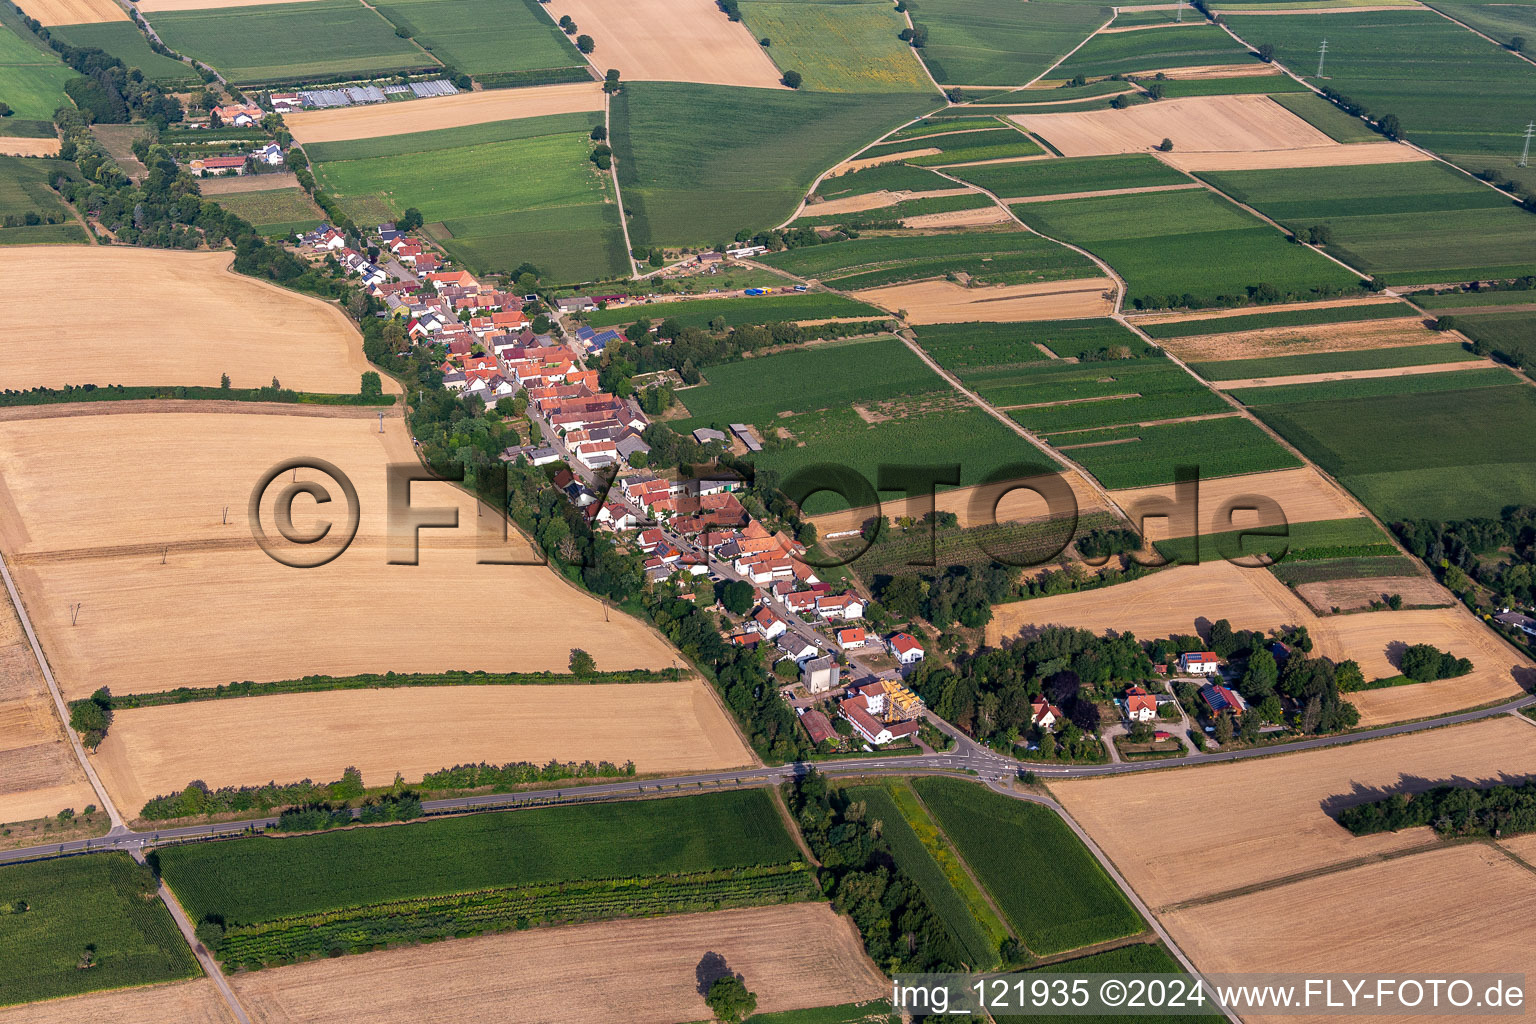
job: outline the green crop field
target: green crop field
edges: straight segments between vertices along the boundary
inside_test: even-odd
[[[982,187],[1006,199],[1140,187],[1193,184],[1188,176],[1147,155],[1134,154],[1123,156],[1072,158],[1033,162],[975,166],[955,169],[954,176]]]
[[[1052,954],[1142,932],[1143,922],[1118,888],[1060,818],[1046,807],[1012,799],[963,781],[940,778],[920,778],[913,783],[921,797],[1030,951],[1038,955]]]
[[[1301,463],[1254,424],[1238,415],[1224,418],[1147,426],[1122,427],[1057,435],[1049,439],[1111,489],[1146,486],[1171,482],[1178,466],[1196,466],[1204,479],[1298,467]]]
[[[1289,95],[1276,96],[1275,101],[1305,120],[1336,141],[1345,144],[1383,141],[1383,137],[1359,118],[1346,113],[1332,103],[1308,91],[1288,77],[1281,78],[1296,85],[1299,91]]]
[[[1379,517],[1387,522],[1418,517],[1442,520],[1497,516],[1506,505],[1536,503],[1536,464],[1529,458],[1529,440],[1536,429],[1536,390],[1526,384],[1511,384],[1438,391],[1427,399],[1422,392],[1404,390],[1394,393],[1295,392],[1295,402],[1260,406],[1255,411],[1278,432],[1360,498]],[[1461,371],[1431,376],[1462,382],[1478,371]],[[1405,383],[1423,381],[1424,377],[1387,379]]]
[[[1286,75],[1245,76],[1226,78],[1169,80],[1163,83],[1165,99],[1200,96],[1254,94],[1308,94],[1305,86]]]
[[[916,93],[850,94],[817,93],[654,82],[629,83],[611,102],[612,142],[634,245],[719,243],[744,230],[757,231],[785,221],[816,177],[870,141],[938,105],[937,96]]]
[[[407,40],[398,37],[387,20],[355,0],[315,0],[301,4],[283,3],[234,8],[150,13],[149,21],[168,47],[211,65],[233,81],[245,83],[278,82],[364,73],[376,74],[436,66],[435,62]]]
[[[0,120],[0,135],[13,134],[7,129],[15,122],[31,120],[51,121],[55,109],[73,105],[63,91],[63,83],[77,74],[63,64],[51,50],[35,46],[4,25],[0,25],[0,98],[14,111],[11,116]]]
[[[1479,369],[1470,367],[1440,373],[1293,384],[1267,387],[1233,389],[1230,394],[1252,408],[1289,405],[1300,402],[1385,396],[1424,395],[1447,391],[1465,391],[1477,388],[1499,388],[1507,386],[1516,380],[1508,371],[1496,368]]]
[[[1010,982],[1034,984],[1034,976],[1061,974],[1184,974],[1183,969],[1162,945],[1139,943],[1119,947],[1103,952],[1033,968],[1026,972],[1010,976]],[[1159,1024],[1194,1024],[1223,1018],[1221,1012],[1208,1004],[1206,1010],[1182,1014],[1158,1013]],[[1019,1015],[993,1014],[993,1020],[999,1024],[1044,1024],[1057,1018],[1053,1015]],[[1124,1017],[1116,1014],[1075,1014],[1073,1024],[1122,1024]]]
[[[871,545],[858,536],[821,542],[823,549],[855,566],[860,577],[867,581],[912,574],[915,567],[930,566],[949,568],[962,565],[977,573],[998,560],[1009,566],[1037,566],[1056,561],[1067,543],[1090,530],[1115,527],[1118,522],[1105,512],[1085,511],[1074,521],[1061,517],[1028,521],[985,522],[974,527],[941,526],[932,531],[920,526],[908,531],[887,530]]]
[[[200,84],[201,80],[195,70],[187,64],[157,53],[150,48],[144,34],[132,23],[125,20],[49,28],[50,34],[73,46],[100,49],[124,62],[128,67],[140,69],[147,78],[163,86],[191,86]]]
[[[1418,313],[1406,303],[1392,302],[1269,311],[1194,320],[1143,324],[1142,330],[1153,338],[1176,338],[1276,328],[1417,317]]]
[[[1458,314],[1455,319],[1457,329],[1470,338],[1483,345],[1500,359],[1531,372],[1536,366],[1536,317],[1529,313],[1490,313],[1486,314],[1463,315]]]
[[[1509,46],[1516,37],[1529,41],[1536,37],[1536,7],[1525,3],[1500,3],[1466,2],[1462,0],[1438,0],[1429,6]]]
[[[1396,273],[1425,274],[1435,282],[1536,274],[1536,217],[1517,208],[1506,196],[1440,164],[1427,162],[1290,170],[1206,173],[1201,175],[1218,188],[1296,232],[1321,223],[1332,230],[1328,251],[1367,271],[1393,277]]]
[[[1191,364],[1193,369],[1208,380],[1219,381],[1285,377],[1294,375],[1367,370],[1395,367],[1421,366],[1479,359],[1460,342],[1414,346],[1208,362]]]
[[[939,166],[954,163],[1042,155],[1045,151],[1021,131],[995,124],[990,129],[964,130],[952,134],[894,141],[874,146],[860,154],[860,158],[871,158],[920,149],[940,149],[940,153],[908,158],[905,162],[917,166]]]
[[[888,164],[825,179],[820,184],[814,194],[828,200],[881,191],[939,191],[955,187],[954,183],[931,171],[899,164]]]
[[[419,208],[428,223],[446,223],[445,248],[475,270],[509,270],[525,260],[539,267],[548,280],[578,282],[623,273],[627,265],[616,205],[611,202],[608,179],[587,159],[593,145],[582,128],[590,121],[565,116],[520,121],[507,141],[477,141],[498,134],[491,125],[424,133],[429,138],[413,142],[416,136],[400,136],[358,149],[371,154],[357,159],[328,159],[315,165],[319,183],[345,204],[350,198],[382,200],[391,215],[411,207]],[[548,134],[531,134],[542,126]]]
[[[1016,205],[1012,209],[1024,222],[1048,235],[1088,248],[1126,277],[1129,300],[1135,307],[1232,305],[1247,301],[1250,289],[1269,284],[1282,296],[1313,299],[1355,287],[1360,279],[1315,252],[1287,242],[1284,236],[1229,202],[1202,190],[1078,199]]]
[[[390,22],[411,32],[415,41],[444,63],[473,76],[565,68],[585,69],[585,61],[574,45],[534,0],[382,0],[374,5]]]
[[[385,901],[445,895],[506,886],[701,872],[799,861],[799,854],[766,790],[746,790],[671,799],[542,808],[430,820],[382,828],[363,828],[284,838],[255,837],[225,842],[168,847],[158,853],[160,870],[194,920],[220,914],[227,923],[252,923]]]
[[[121,853],[99,854],[0,867],[0,960],[6,967],[0,975],[0,1005],[50,999],[81,993],[199,976],[199,968],[163,903],[155,897],[156,885],[152,872]]]
[[[302,188],[293,187],[259,191],[223,194],[215,197],[215,201],[221,206],[251,223],[260,233],[271,236],[290,235],[296,232],[313,230],[317,224],[325,220],[325,215]]]
[[[1050,359],[1050,354],[1087,361],[1103,358],[1114,360],[1148,355],[1152,350],[1138,336],[1115,320],[1098,319],[1010,323],[969,323],[928,325],[917,328],[917,342],[945,369],[957,374],[966,384],[982,383],[1017,366]]]
[[[1188,562],[1263,555],[1289,562],[1305,562],[1331,560],[1344,557],[1365,559],[1396,556],[1398,552],[1387,535],[1368,518],[1288,523],[1282,536],[1265,536],[1250,530],[1235,530],[1201,535],[1198,539],[1191,537],[1157,541],[1154,546],[1163,557]]]
[[[744,1024],[889,1024],[891,1006],[881,999],[873,1002],[848,1004],[752,1015],[745,1020]]]
[[[802,72],[805,90],[856,93],[894,92],[915,94],[934,89],[908,44],[897,37],[905,25],[904,19],[882,0],[822,0],[813,3],[806,0],[743,0],[739,9],[744,23],[754,38],[771,40],[766,52],[781,70]]]
[[[905,128],[899,130],[890,137],[894,140],[920,138],[932,135],[961,131],[994,129],[999,127],[1001,123],[996,117],[969,117],[937,116],[920,120]]]
[[[1082,364],[1058,370],[1051,365],[997,379],[981,388],[982,397],[1008,411],[1013,419],[1037,433],[1054,433],[1228,412],[1231,406],[1182,369],[1165,360],[1141,360],[1110,364]],[[1053,436],[1053,444],[1071,444],[1070,436]]]
[[[582,314],[591,326],[602,327],[632,323],[640,319],[656,320],[675,319],[684,326],[703,327],[720,318],[729,326],[864,316],[875,321],[889,316],[878,308],[837,295],[827,293],[791,292],[761,296],[724,298],[707,298],[641,305],[631,305]]]
[[[1053,71],[1052,76],[1070,78],[1080,75],[1095,77],[1195,66],[1248,64],[1257,60],[1218,26],[1190,19],[1190,23],[1173,28],[1110,34],[1096,36]]]
[[[1536,169],[1517,167],[1524,125],[1530,120],[1529,98],[1536,90],[1536,67],[1430,11],[1403,10],[1317,15],[1224,16],[1236,32],[1253,45],[1274,44],[1277,58],[1298,72],[1316,71],[1318,42],[1325,28],[1329,44],[1325,81],[1316,81],[1362,104],[1373,116],[1396,115],[1406,137],[1475,172],[1490,168],[1520,181],[1526,190],[1536,189]]]
[[[966,272],[982,283],[999,284],[1068,279],[1095,275],[1098,269],[1086,258],[1058,244],[1021,231],[965,234],[888,237],[872,237],[786,250],[761,256],[760,262],[795,275],[833,283],[841,290],[854,290],[942,276],[954,272]]]
[[[1052,64],[1111,19],[1109,9],[1092,4],[1068,3],[1040,3],[1020,4],[1002,0],[909,0],[908,6],[915,23],[929,30],[922,57],[937,80],[944,85],[977,86],[1021,86],[1045,73]]]
[[[0,218],[7,216],[23,217],[29,213],[36,213],[41,221],[54,221],[32,226],[0,227],[0,245],[86,242],[83,230],[74,220],[58,194],[51,189],[50,182],[61,174],[72,179],[78,178],[78,169],[74,163],[60,160],[0,156]]]
[[[976,970],[994,969],[999,963],[998,949],[1009,936],[1008,929],[993,911],[945,837],[905,781],[892,781],[884,786],[854,786],[847,791],[851,799],[865,802],[867,820],[882,822],[881,836],[889,843],[901,870],[915,881],[970,959],[969,966]]]
[[[846,213],[816,215],[814,206],[807,207],[807,213],[796,219],[796,225],[824,225],[835,224],[856,225],[889,224],[907,217],[961,210],[977,209],[994,205],[991,199],[978,193],[929,197],[918,196],[889,206]]]
[[[375,138],[311,144],[305,147],[306,154],[317,163],[430,153],[470,146],[537,138],[557,134],[587,133],[603,121],[601,112],[579,112],[518,119]]]
[[[1414,293],[1410,295],[1412,302],[1429,311],[1467,309],[1476,307],[1511,306],[1515,307],[1536,305],[1536,292],[1528,288],[1505,290],[1483,290],[1471,291],[1458,288],[1446,291]]]

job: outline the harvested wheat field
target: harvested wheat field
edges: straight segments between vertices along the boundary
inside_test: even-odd
[[[976,193],[976,189],[968,187],[958,187],[919,192],[906,190],[883,190],[805,205],[803,215],[829,215],[859,212],[891,206],[903,201],[919,197],[930,198]]]
[[[1164,515],[1155,515],[1160,499],[1173,499],[1174,488],[1172,484],[1111,491],[1110,496],[1143,531],[1149,541],[1199,534],[1212,534],[1269,524],[1259,513],[1243,509],[1242,500],[1249,496],[1267,497],[1279,504],[1287,522],[1298,523],[1360,517],[1360,509],[1345,492],[1331,484],[1312,466],[1294,469],[1198,481],[1199,523],[1177,522]],[[1235,502],[1228,514],[1223,515],[1229,502]]]
[[[1172,138],[1176,152],[1282,150],[1310,147],[1344,147],[1265,95],[1235,95],[1173,99],[1116,110],[1014,115],[1010,118],[1028,131],[1044,138],[1064,156],[1086,156],[1149,151],[1166,138]]]
[[[1536,729],[1505,716],[1464,725],[1334,747],[1263,758],[1121,776],[1052,782],[1049,788],[1155,910],[1362,859],[1440,842],[1428,828],[1356,837],[1335,822],[1328,811],[1400,792],[1418,792],[1451,780],[1487,782],[1536,772]],[[1404,885],[1399,890],[1416,898],[1424,896],[1422,887]],[[1145,827],[1155,817],[1158,828]]]
[[[1182,359],[1194,362],[1309,354],[1445,343],[1445,336],[1428,330],[1420,318],[1398,318],[1327,325],[1277,328],[1159,340],[1158,344]]]
[[[934,499],[934,510],[955,513],[964,528],[1014,521],[1025,522],[1049,518],[1053,513],[1039,493],[1019,487],[999,495],[997,488],[968,487],[939,490]],[[811,518],[821,536],[848,530],[857,530],[866,519],[876,515],[895,517],[908,515],[920,518],[928,510],[915,499],[900,498],[877,505],[829,513]],[[1107,506],[1099,492],[1079,474],[1065,468],[1059,475],[1071,488],[1080,515],[1107,510]]]
[[[422,529],[420,565],[390,564],[411,559],[409,518],[397,517],[392,554],[387,530],[385,465],[419,466],[398,411],[380,421],[367,409],[362,417],[293,416],[198,412],[12,420],[0,425],[0,479],[17,514],[0,517],[0,546],[12,553],[16,579],[63,690],[73,698],[106,684],[118,692],[368,671],[422,672],[449,669],[564,670],[572,647],[586,648],[606,670],[667,666],[675,654],[659,635],[631,616],[616,613],[538,564],[529,545],[515,531],[503,542],[497,529],[501,521],[449,483],[421,483],[412,488],[413,509],[457,511],[458,529]],[[247,511],[250,494],[263,474],[281,460],[303,456],[332,462],[355,483],[360,511],[357,539],[341,556],[315,569],[279,564],[257,547]],[[294,500],[294,529],[308,534],[331,522],[339,536],[346,523],[341,485],[301,469],[298,483],[323,483],[335,503],[320,509],[308,495]],[[261,520],[275,539],[274,498],[293,482],[285,472],[264,491]],[[82,606],[71,626],[70,604]],[[495,535],[482,545],[481,526]]]
[[[350,1024],[364,1017],[372,1024],[433,1024],[494,1019],[499,1024],[585,1024],[592,1021],[623,1021],[627,1024],[666,1024],[710,1018],[709,1009],[697,991],[696,969],[707,954],[720,954],[758,996],[758,1012],[769,1013],[876,998],[887,990],[884,978],[865,955],[853,925],[824,904],[812,903],[534,929],[364,954],[236,975],[231,982],[255,1024]]]
[[[1526,833],[1526,834],[1499,841],[1499,846],[1532,866],[1533,870],[1536,870],[1536,833]]]
[[[1472,369],[1484,370],[1500,366],[1491,360],[1468,360],[1457,362],[1351,371],[1340,371],[1266,378],[1254,378],[1213,382],[1212,386],[1219,390],[1229,390],[1239,388],[1258,388],[1322,382],[1446,373]]]
[[[1163,920],[1176,941],[1202,972],[1281,972],[1403,974],[1432,968],[1437,978],[1462,973],[1527,973],[1536,936],[1536,875],[1485,844],[1446,847],[1414,855],[1166,914]],[[1243,1014],[1247,1022],[1337,1021],[1340,1017]],[[1372,1015],[1371,1021],[1422,1021],[1455,1015]]]
[[[633,759],[640,773],[680,773],[745,766],[754,760],[706,684],[696,679],[660,683],[425,687],[332,691],[225,699],[119,711],[96,759],[97,771],[126,816],[131,817],[153,796],[178,791],[194,778],[214,786],[258,785],[268,780],[337,779],[348,765],[358,766],[369,785],[385,785],[399,772],[410,782],[454,764],[604,760],[620,764]]]
[[[181,982],[100,992],[54,1000],[0,1008],[0,1024],[58,1024],[62,1021],[98,1020],[115,1024],[232,1024],[233,1019],[212,981],[205,977]]]
[[[200,182],[200,191],[204,196],[221,195],[299,187],[297,176],[291,172],[244,175],[231,177],[216,177],[208,178]],[[305,2],[305,0],[291,0],[291,2]]]
[[[782,74],[743,23],[730,21],[711,0],[634,0],[628,3],[615,3],[610,0],[554,0],[546,9],[553,20],[568,15],[597,42],[599,67],[618,69],[624,81],[666,81],[786,89],[779,81]]]
[[[1384,576],[1367,578],[1330,580],[1298,584],[1294,589],[1308,604],[1321,614],[1327,614],[1333,609],[1348,611],[1369,607],[1373,602],[1384,601],[1391,593],[1400,595],[1406,605],[1448,605],[1456,599],[1429,576]]]
[[[1473,661],[1473,672],[1461,677],[1352,693],[1347,697],[1359,710],[1361,727],[1429,717],[1512,698],[1523,692],[1536,692],[1536,663],[1521,655],[1459,603],[1449,607],[1361,613],[1324,619],[1332,638],[1332,646],[1359,662],[1367,679],[1390,677],[1399,674],[1397,664],[1407,644],[1428,643]]]
[[[1184,311],[1169,312],[1135,313],[1128,315],[1129,322],[1138,325],[1192,322],[1246,316],[1258,312],[1279,312],[1377,305],[1396,307],[1403,301],[1395,296],[1381,295],[1267,305],[1260,311],[1251,307],[1211,310],[1193,313]],[[1389,312],[1388,316],[1401,317],[1401,312]]]
[[[1169,165],[1190,172],[1203,172],[1353,166],[1426,161],[1433,158],[1409,146],[1391,142],[1338,144],[1300,149],[1257,150],[1234,152],[1186,152],[1158,153],[1154,155]]]
[[[1011,222],[1011,215],[1001,207],[995,205],[969,210],[961,210],[919,215],[905,218],[901,222],[904,227],[911,229],[948,228],[990,225]]]
[[[67,806],[78,810],[97,800],[84,775],[66,735],[32,651],[6,592],[0,587],[0,822],[16,822],[54,815]]]
[[[135,0],[135,7],[142,13],[176,12],[194,10],[219,10],[260,5],[305,2],[307,0]]]
[[[74,25],[129,20],[126,11],[112,0],[26,0],[25,8],[26,14],[46,26]]]
[[[523,118],[605,109],[601,84],[594,81],[480,91],[395,103],[345,107],[285,114],[283,121],[296,140],[303,145],[390,136]]]
[[[12,137],[0,137],[0,155],[27,157],[54,157],[60,153],[61,140],[56,137],[34,138]]]
[[[1112,311],[1115,283],[1106,277],[1014,285],[969,287],[945,280],[931,280],[862,290],[850,293],[854,298],[892,310],[906,310],[906,321],[914,325],[961,322],[1009,322],[1066,319],[1106,316]]]
[[[275,375],[285,387],[314,392],[357,393],[362,372],[369,370],[355,325],[338,309],[322,301],[231,272],[231,252],[185,252],[117,247],[18,246],[0,248],[0,275],[7,283],[0,305],[8,329],[0,339],[0,379],[10,388],[91,384],[218,386],[225,372],[235,387],[264,387]],[[112,286],[77,289],[69,300],[68,359],[60,359],[60,323],[48,300],[62,281],[110,282]],[[398,385],[385,377],[386,390],[398,392]]]

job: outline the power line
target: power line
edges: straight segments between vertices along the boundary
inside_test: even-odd
[[[1530,145],[1533,134],[1536,130],[1536,122],[1530,122],[1525,130],[1524,137],[1524,145],[1521,157],[1518,166],[1523,167],[1527,167]]]
[[[1323,77],[1324,64],[1327,48],[1326,38],[1324,38],[1319,49],[1319,61],[1317,75],[1319,78]]]

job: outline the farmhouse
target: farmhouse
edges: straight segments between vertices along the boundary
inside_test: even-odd
[[[898,663],[904,666],[912,665],[922,661],[925,655],[925,651],[915,637],[905,632],[899,632],[888,639],[888,647]]]
[[[1132,686],[1126,691],[1125,700],[1125,716],[1129,722],[1148,722],[1156,717],[1157,709],[1157,702],[1155,697],[1140,686]]]
[[[217,156],[190,160],[187,165],[189,171],[196,177],[202,177],[211,174],[220,175],[232,172],[236,175],[243,175],[245,171],[246,158],[242,156]]]
[[[1205,675],[1214,675],[1219,672],[1220,660],[1214,652],[1205,651],[1181,654],[1179,658],[1179,666],[1181,671],[1188,674]]]
[[[262,110],[257,106],[246,104],[232,104],[213,107],[210,114],[217,116],[224,125],[235,127],[249,127],[259,124],[263,116]]]

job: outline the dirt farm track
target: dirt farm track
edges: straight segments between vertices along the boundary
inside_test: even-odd
[[[357,393],[361,374],[368,370],[357,329],[344,313],[330,304],[231,272],[230,252],[189,252],[97,246],[0,246],[0,279],[6,282],[0,305],[7,328],[0,335],[0,379],[9,389],[91,384],[218,386],[225,372],[235,387],[259,387],[277,377],[285,387],[312,392]],[[74,288],[68,296],[69,325],[62,329],[48,299],[64,281],[111,282],[111,286]],[[399,390],[386,376],[386,389]]]
[[[825,904],[813,903],[535,929],[318,961],[235,976],[232,984],[255,1024],[443,1024],[585,1024],[618,1020],[630,1024],[672,1024],[709,1018],[709,1010],[696,988],[696,968],[706,953],[720,953],[758,996],[758,1012],[775,1012],[879,998],[887,983],[865,955],[853,924]]]

